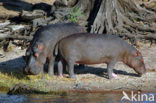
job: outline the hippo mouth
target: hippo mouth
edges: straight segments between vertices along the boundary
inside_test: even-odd
[[[34,72],[33,73],[29,67],[25,67],[23,70],[23,74],[28,75],[36,75],[40,73]]]
[[[23,74],[28,75],[37,75],[29,71],[25,72],[27,71],[23,71]]]
[[[142,75],[142,73],[138,73],[138,77],[141,77]]]
[[[30,72],[28,68],[27,70],[27,67],[23,69],[23,74],[28,75],[32,75],[34,74]]]
[[[30,75],[31,74],[28,69],[24,68],[23,70],[23,74]]]

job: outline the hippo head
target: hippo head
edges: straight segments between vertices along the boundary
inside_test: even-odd
[[[138,51],[134,51],[136,52],[132,51],[134,52],[128,56],[128,59],[126,64],[130,67],[134,69],[138,74],[140,76],[146,72],[146,70],[143,58],[140,52]]]
[[[23,71],[25,73],[23,74],[32,75],[36,75],[42,72],[43,72],[44,62],[45,64],[46,58],[43,53],[43,45],[42,44],[38,44],[36,45],[32,48],[28,48],[28,51],[27,49],[25,58],[26,62],[26,65]]]

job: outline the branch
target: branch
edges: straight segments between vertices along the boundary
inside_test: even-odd
[[[13,35],[9,35],[12,33],[6,34],[4,34],[0,33],[0,40],[8,39],[12,39],[23,40],[30,40],[28,41],[32,40],[33,36],[27,36]]]
[[[156,40],[156,34],[143,35],[137,34],[139,35],[132,35],[129,33],[122,33],[118,35],[121,36],[125,36],[131,39],[152,39]]]
[[[10,24],[10,22],[3,22],[5,23],[0,23],[0,29],[1,29]]]

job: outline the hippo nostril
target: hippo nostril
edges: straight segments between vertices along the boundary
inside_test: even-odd
[[[23,69],[23,74],[28,75],[29,74],[28,71],[24,70]]]
[[[23,70],[23,74],[27,75],[31,75],[30,69],[27,67],[26,66]]]

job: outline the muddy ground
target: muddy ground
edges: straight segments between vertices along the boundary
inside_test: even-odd
[[[137,77],[136,73],[130,68],[121,63],[120,62],[116,64],[114,72],[118,75],[118,77],[109,81],[106,77],[106,65],[104,64],[90,65],[85,66],[85,68],[77,68],[75,65],[75,71],[77,79],[78,80],[69,79],[68,74],[64,74],[64,78],[61,78],[57,76],[54,76],[51,80],[42,78],[41,81],[45,83],[45,88],[50,91],[53,90],[87,90],[91,91],[116,90],[138,90],[152,92],[156,92],[156,45],[154,45],[150,47],[149,44],[143,44],[142,48],[140,50],[143,55],[147,71],[148,72],[141,77]],[[2,72],[6,71],[11,72],[15,70],[20,72],[18,73],[22,73],[22,70],[25,64],[25,62],[22,57],[25,53],[25,49],[21,51],[21,48],[16,46],[12,44],[9,48],[9,52],[4,52],[0,51],[0,72]]]

